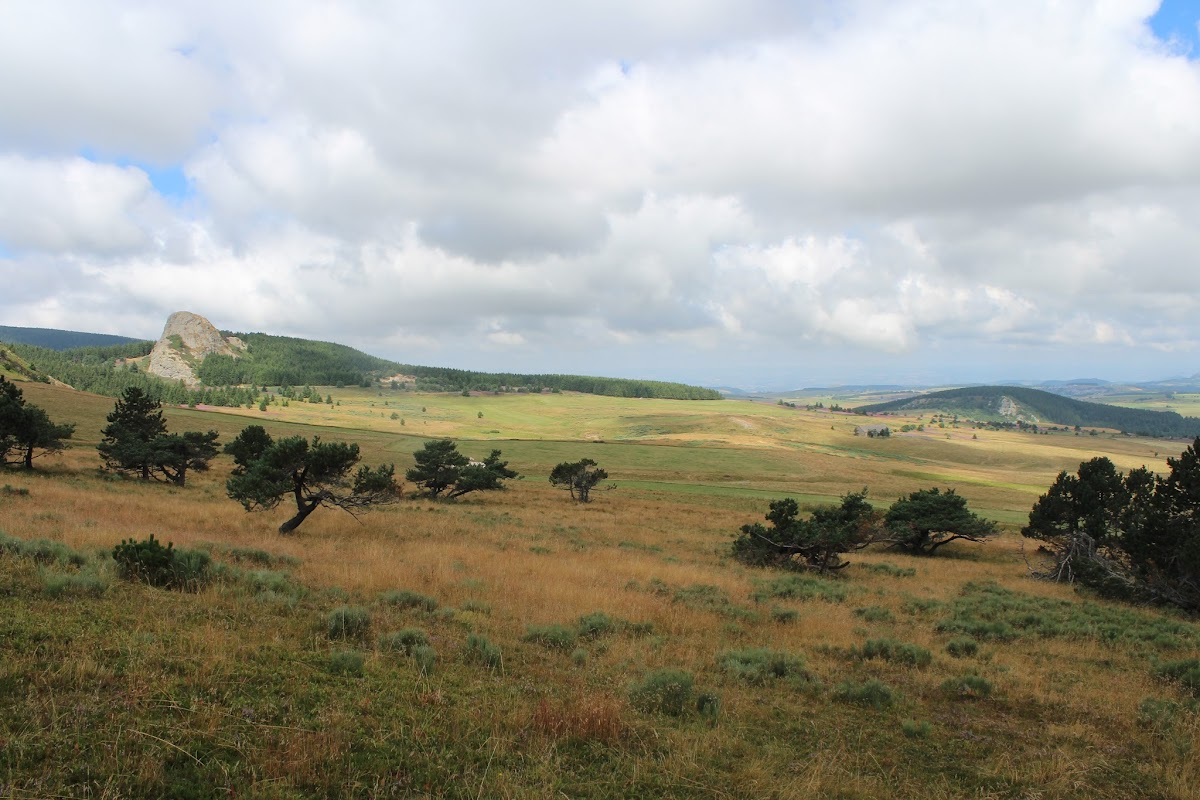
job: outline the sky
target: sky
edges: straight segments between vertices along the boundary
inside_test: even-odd
[[[845,0],[368,1],[149,2],[0,0],[0,323],[157,338],[170,312],[191,310],[223,329],[337,341],[401,362],[484,370],[612,375],[760,389],[840,384],[926,384],[1080,378],[1147,380],[1200,372],[1200,0]]]

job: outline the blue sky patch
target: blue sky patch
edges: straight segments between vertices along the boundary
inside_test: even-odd
[[[1182,52],[1190,60],[1200,59],[1200,30],[1197,25],[1200,21],[1200,3],[1196,0],[1164,0],[1158,10],[1149,20],[1150,27],[1156,37],[1166,42],[1177,42],[1181,47]]]

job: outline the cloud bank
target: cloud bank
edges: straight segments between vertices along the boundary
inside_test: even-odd
[[[0,70],[23,79],[0,83],[0,304],[4,322],[155,337],[171,310],[192,309],[223,327],[332,339],[402,360],[462,367],[606,373],[744,385],[1059,377],[1139,378],[1194,373],[1200,290],[1200,65],[1182,44],[1154,36],[1155,1],[965,4],[929,1],[625,3],[297,2],[159,4],[97,1],[12,3],[0,32]],[[183,176],[185,190],[158,181],[163,169]]]

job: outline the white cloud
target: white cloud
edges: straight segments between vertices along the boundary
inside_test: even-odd
[[[1149,34],[1154,1],[966,4],[944,0],[893,2],[511,3],[450,2],[72,3],[15,2],[0,31],[0,69],[23,78],[0,88],[0,267],[15,286],[0,303],[7,321],[74,326],[97,308],[109,331],[117,315],[153,336],[168,312],[187,307],[228,325],[412,351],[471,354],[481,343],[527,363],[556,363],[577,342],[608,342],[616,370],[674,369],[694,350],[706,364],[745,361],[745,352],[804,362],[813,353],[883,353],[887,365],[936,347],[1034,357],[1084,341],[1121,359],[1188,350],[1200,295],[1200,67]],[[182,166],[194,189],[185,203],[165,202],[133,163]]]

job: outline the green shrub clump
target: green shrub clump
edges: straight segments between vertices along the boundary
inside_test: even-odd
[[[502,651],[498,646],[492,643],[484,636],[471,633],[466,640],[465,656],[468,661],[478,664],[490,670],[498,670],[502,668]]]
[[[894,617],[888,609],[876,606],[870,606],[854,609],[854,615],[862,619],[866,622],[890,622],[894,621]]]
[[[947,680],[942,685],[943,690],[947,691],[956,696],[963,699],[983,699],[990,696],[994,688],[991,682],[979,675],[969,674]]]
[[[744,650],[723,652],[718,657],[718,665],[728,676],[756,685],[763,684],[769,680],[788,679],[809,685],[817,679],[806,670],[803,659],[789,653],[771,650],[767,648],[754,648]]]
[[[364,655],[358,651],[350,650],[333,652],[328,658],[327,665],[329,672],[336,675],[344,675],[357,676],[362,674],[365,661]]]
[[[898,642],[894,639],[869,639],[860,649],[851,647],[851,656],[862,660],[879,659],[891,662],[919,667],[927,666],[931,661],[931,653],[926,649],[914,644]]]
[[[212,575],[212,561],[208,553],[198,550],[175,550],[171,542],[164,548],[152,533],[146,541],[124,540],[114,548],[112,554],[120,576],[127,580],[141,582],[158,587],[196,590],[207,584]]]
[[[833,694],[834,699],[843,702],[872,707],[879,710],[889,707],[896,701],[896,694],[890,687],[876,679],[871,679],[861,684],[848,681],[838,685]]]
[[[365,608],[342,605],[330,612],[326,619],[326,632],[329,639],[348,639],[361,638],[368,633],[370,626],[370,614]]]
[[[1167,662],[1157,666],[1154,671],[1155,677],[1176,682],[1182,687],[1194,695],[1200,695],[1200,659],[1193,658]]]
[[[662,669],[648,674],[630,689],[629,698],[632,705],[637,709],[646,713],[661,713],[677,717],[682,716],[690,705],[693,693],[694,679],[690,673],[677,669]]]
[[[956,637],[946,644],[946,652],[950,655],[957,658],[963,658],[972,657],[976,655],[978,651],[978,644],[974,639],[967,637]]]
[[[381,649],[402,653],[407,656],[412,656],[416,648],[429,645],[429,637],[425,631],[414,628],[407,628],[396,632],[386,634],[380,638],[380,645]]]
[[[594,612],[578,618],[577,627],[579,636],[589,639],[594,639],[614,631],[619,622],[604,612]]]
[[[432,597],[417,592],[406,590],[384,592],[379,598],[385,603],[401,608],[414,608],[429,612],[436,611],[439,605],[438,601]]]
[[[551,649],[568,650],[574,647],[577,639],[575,631],[565,626],[557,624],[540,626],[532,625],[526,627],[526,634],[522,637],[523,641],[535,643]]]

